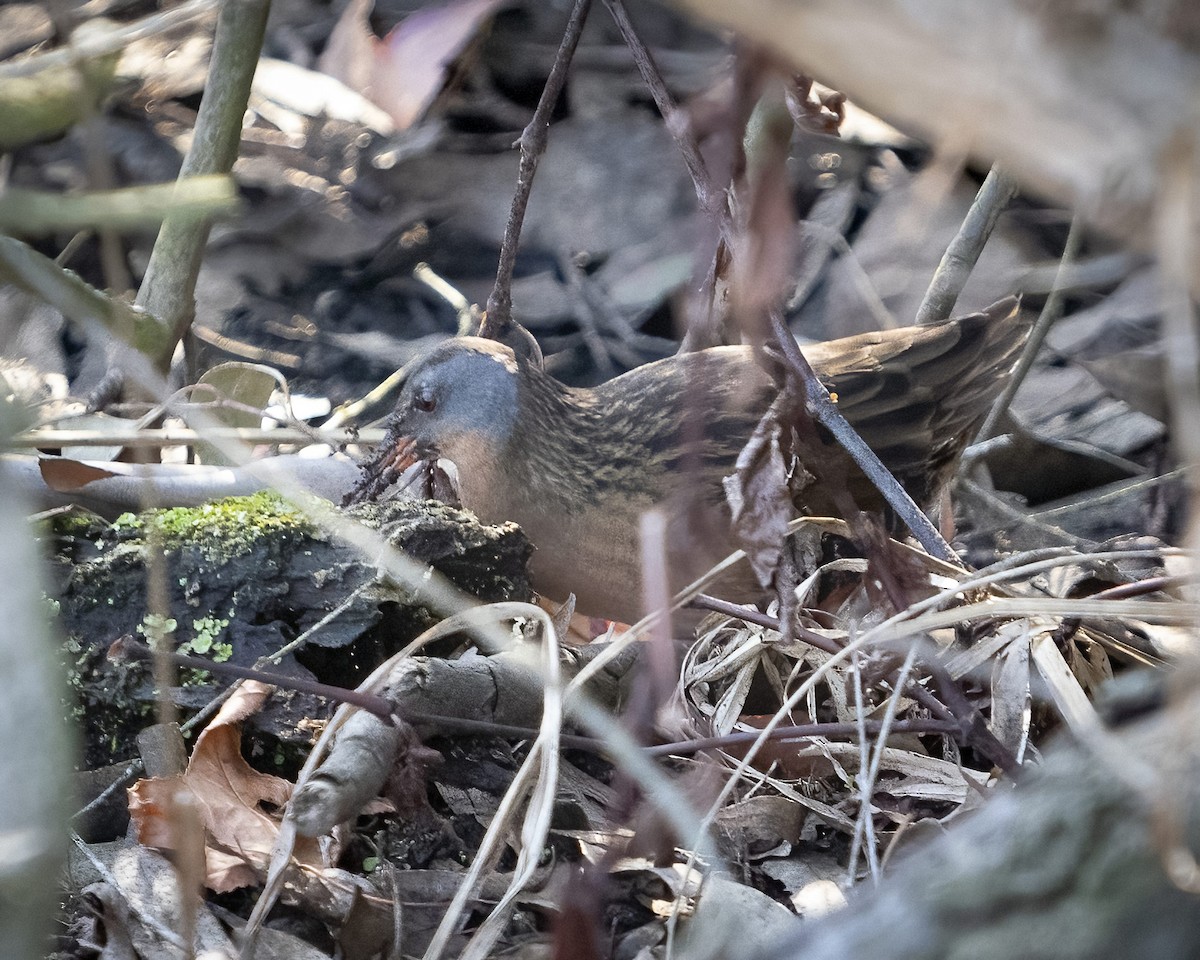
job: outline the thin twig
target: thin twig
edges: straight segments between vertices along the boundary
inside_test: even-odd
[[[738,57],[734,80],[734,107],[730,121],[731,160],[726,182],[718,184],[703,158],[695,135],[686,115],[678,109],[652,55],[635,30],[621,0],[604,0],[632,54],[635,64],[663,119],[667,130],[677,144],[693,184],[700,208],[706,213],[714,232],[706,270],[693,285],[696,293],[679,351],[686,352],[718,344],[722,339],[719,333],[726,325],[727,299],[718,296],[719,282],[728,269],[736,234],[730,188],[745,171],[743,137],[754,101],[748,94],[754,84],[747,82],[754,68],[746,68],[746,56]]]
[[[826,739],[855,736],[863,729],[871,736],[883,733],[946,734],[952,735],[959,730],[959,724],[952,720],[938,720],[926,718],[906,721],[894,721],[889,724],[876,720],[865,720],[863,726],[856,722],[828,722],[776,727],[769,735],[770,742],[788,742],[795,740],[822,738]],[[658,745],[645,748],[644,752],[651,757],[686,756],[705,751],[739,746],[755,742],[761,734],[760,729]]]
[[[688,604],[694,608],[707,610],[735,618],[782,633],[781,625],[778,618],[749,607],[743,606],[705,594],[699,594]],[[833,654],[841,651],[842,645],[824,635],[800,626],[794,626],[794,637],[827,653]]]
[[[887,740],[900,724],[895,718],[899,710],[901,697],[908,684],[908,680],[916,658],[916,646],[911,646],[901,667],[891,696],[888,701],[883,719],[878,721],[880,728],[877,734],[876,745],[864,788],[864,797],[867,802],[868,816],[870,799],[874,792],[874,786],[878,781]],[[876,851],[873,835],[868,849],[873,874],[877,879],[882,866],[879,862]]]
[[[1195,471],[1188,467],[1180,467],[1163,474],[1147,478],[1140,478],[1105,488],[1107,492],[1096,495],[1088,495],[1087,505],[1091,507],[1113,502],[1134,493],[1146,492],[1157,486],[1179,480],[1185,480]],[[1067,514],[1080,508],[1078,501],[1057,507],[1032,511],[1029,516],[1040,521]]]
[[[592,363],[603,379],[611,379],[617,372],[611,353],[597,326],[597,314],[592,305],[591,298],[584,291],[583,272],[567,252],[561,252],[556,258],[561,272],[565,279],[568,287],[576,296],[578,307],[573,311],[584,344],[590,355]]]
[[[187,428],[167,428],[134,430],[119,433],[94,430],[76,430],[41,427],[18,435],[9,442],[9,447],[23,449],[47,449],[67,447],[156,447],[191,446],[215,437],[221,440],[251,444],[292,445],[327,444],[336,447],[352,442],[367,445],[378,444],[386,433],[378,427],[361,431],[282,428],[274,429],[222,427],[202,430]]]
[[[771,310],[770,320],[776,341],[790,373],[800,388],[806,410],[813,419],[829,430],[908,527],[927,552],[945,562],[961,566],[961,561],[927,516],[920,509],[875,453],[861,438],[841,413],[800,349],[778,310]]]
[[[900,325],[881,297],[873,279],[862,264],[858,253],[849,243],[843,233],[828,226],[810,219],[802,221],[799,225],[801,236],[808,236],[837,252],[840,257],[839,264],[845,268],[850,279],[860,296],[875,325],[882,330],[892,329]],[[800,305],[816,285],[817,273],[806,289],[798,288],[789,296],[788,309]]]
[[[859,856],[864,843],[868,850],[868,863],[872,878],[878,884],[878,858],[875,846],[874,825],[872,811],[873,780],[870,775],[870,750],[866,722],[861,654],[857,653],[851,658],[851,677],[853,684],[855,721],[858,728],[856,740],[859,752],[859,768],[855,778],[859,797],[859,809],[853,833],[847,875],[852,882],[856,876]],[[908,666],[915,653],[915,647],[910,647],[906,664]]]
[[[502,244],[495,283],[488,299],[486,313],[479,330],[480,336],[492,339],[504,339],[512,325],[512,299],[511,288],[518,246],[534,177],[547,143],[547,135],[551,114],[564,86],[567,71],[580,37],[592,0],[576,0],[561,43],[532,119],[524,129],[518,142],[521,153],[516,187]]]
[[[296,676],[287,676],[228,662],[218,662],[195,656],[176,653],[166,650],[156,650],[127,636],[117,641],[110,649],[109,656],[124,656],[139,660],[160,660],[180,668],[204,671],[214,675],[241,680],[249,680],[351,704],[389,722],[394,709],[387,699],[346,688],[342,688]]]
[[[278,674],[258,666],[246,667],[226,662],[218,662],[191,655],[167,653],[166,658],[176,666],[240,680],[253,680],[279,688],[321,697],[334,702],[348,704],[373,715],[389,724],[399,719],[408,724],[432,726],[443,732],[520,739],[534,739],[539,731],[528,727],[403,709],[385,697],[355,689],[334,686],[292,675]],[[595,738],[563,734],[560,738],[562,746],[604,753],[605,743]],[[149,647],[130,638],[123,638],[117,652],[135,659],[149,660],[154,654]],[[229,697],[223,696],[210,703],[209,715]],[[672,745],[682,751],[687,751],[689,743]],[[936,725],[928,732],[943,732]],[[820,736],[824,733],[819,730],[809,735]],[[181,733],[189,730],[181,727]]]
[[[1053,285],[1041,312],[1031,332],[1018,363],[1002,392],[993,405],[978,434],[976,442],[988,439],[995,433],[997,423],[1008,409],[1015,394],[1027,375],[1038,352],[1050,328],[1061,317],[1064,297],[1064,281],[1077,256],[1083,232],[1079,217],[1075,215],[1071,222]]]
[[[955,482],[955,490],[962,496],[973,498],[987,510],[999,514],[1000,522],[980,527],[979,533],[992,533],[1004,529],[1006,539],[1010,539],[1019,529],[1028,528],[1036,531],[1041,535],[1069,545],[1084,554],[1095,548],[1096,542],[1075,535],[1057,526],[1025,512],[1006,502],[994,492],[964,476],[959,476]]]
[[[144,774],[145,767],[143,762],[139,757],[129,761],[125,770],[100,793],[72,815],[71,820],[76,820],[102,807],[115,793],[124,788]]]
[[[57,67],[67,66],[76,61],[96,59],[123,50],[134,42],[180,28],[188,27],[209,16],[217,6],[217,0],[191,0],[178,7],[148,16],[140,20],[101,31],[91,31],[85,36],[73,36],[68,47],[35,55],[10,63],[0,65],[0,81],[35,76],[40,72]]]
[[[413,268],[412,276],[445,300],[456,312],[458,335],[468,335],[479,326],[478,308],[473,306],[466,296],[432,268],[427,262],[422,261]]]
[[[263,672],[270,665],[279,665],[284,658],[305,646],[310,639],[349,610],[377,581],[373,579],[366,581],[353,590],[343,601],[295,638],[282,646],[258,658],[250,669]],[[215,715],[241,684],[239,680],[217,694],[204,706],[180,726],[181,732],[185,734],[206,724],[209,719]],[[264,679],[263,682],[274,682]]]
[[[684,162],[692,179],[701,208],[711,215],[718,216],[726,209],[725,191],[717,188],[702,157],[698,143],[691,126],[679,111],[648,48],[642,41],[631,23],[622,0],[603,0],[632,54],[635,63],[665,123],[667,129],[682,153]]]
[[[993,164],[957,234],[942,257],[922,303],[917,311],[916,324],[932,323],[948,318],[1003,209],[1017,192],[1016,182]]]
[[[1121,599],[1140,596],[1195,584],[1195,578],[1188,576],[1169,576],[1163,575],[1114,586],[1098,592],[1092,595],[1092,599]]]

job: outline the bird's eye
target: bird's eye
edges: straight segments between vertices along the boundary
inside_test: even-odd
[[[421,387],[415,394],[413,398],[413,408],[422,412],[431,412],[437,407],[437,401],[432,389],[428,387]]]

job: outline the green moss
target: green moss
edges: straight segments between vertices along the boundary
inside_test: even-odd
[[[220,563],[248,554],[263,537],[290,533],[312,535],[316,530],[305,516],[271,491],[263,491],[249,496],[228,498],[189,508],[182,507],[147,511],[140,514],[124,514],[114,522],[112,529],[122,541],[146,541],[152,528],[165,550],[172,550],[186,545],[197,547],[209,562]]]
[[[193,620],[193,639],[180,644],[178,648],[178,653],[199,656],[209,656],[217,663],[228,661],[234,652],[230,642],[217,642],[220,635],[230,624],[231,620],[206,617]]]
[[[49,530],[54,534],[61,537],[76,537],[82,539],[90,539],[96,536],[99,531],[108,525],[101,518],[90,512],[80,509],[73,509],[56,515],[48,522]]]

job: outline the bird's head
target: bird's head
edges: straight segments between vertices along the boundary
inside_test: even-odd
[[[415,361],[404,380],[384,446],[392,448],[395,466],[401,469],[413,462],[443,457],[463,467],[465,461],[482,456],[497,457],[502,453],[517,424],[520,369],[511,349],[493,341],[472,337],[462,337],[445,342]]]

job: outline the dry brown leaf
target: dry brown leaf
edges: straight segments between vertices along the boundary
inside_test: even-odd
[[[352,0],[346,6],[330,34],[328,43],[317,61],[318,68],[323,72],[341,81],[348,87],[364,95],[369,91],[375,46],[378,42],[370,30],[368,19],[374,5],[373,0]]]
[[[786,464],[780,447],[781,429],[773,407],[759,422],[752,436],[738,456],[734,475],[724,479],[725,492],[731,508],[735,537],[745,551],[757,578],[763,587],[769,586],[779,563],[782,548],[793,509],[787,482]]]
[[[38,465],[42,478],[48,487],[57,492],[73,492],[96,480],[107,479],[118,475],[101,468],[68,459],[39,459]]]
[[[130,791],[130,812],[140,843],[163,850],[175,850],[180,846],[174,834],[175,819],[170,813],[180,791],[189,791],[200,809],[206,835],[206,886],[218,893],[257,883],[269,862],[283,808],[291,793],[292,785],[285,780],[254,770],[241,756],[241,721],[259,709],[273,688],[249,680],[238,689],[198,739],[183,777],[140,781]],[[325,866],[314,842],[297,844],[296,858],[315,867]]]
[[[760,795],[729,805],[718,813],[716,825],[723,848],[731,859],[758,860],[797,843],[808,811],[800,805],[782,796]]]

